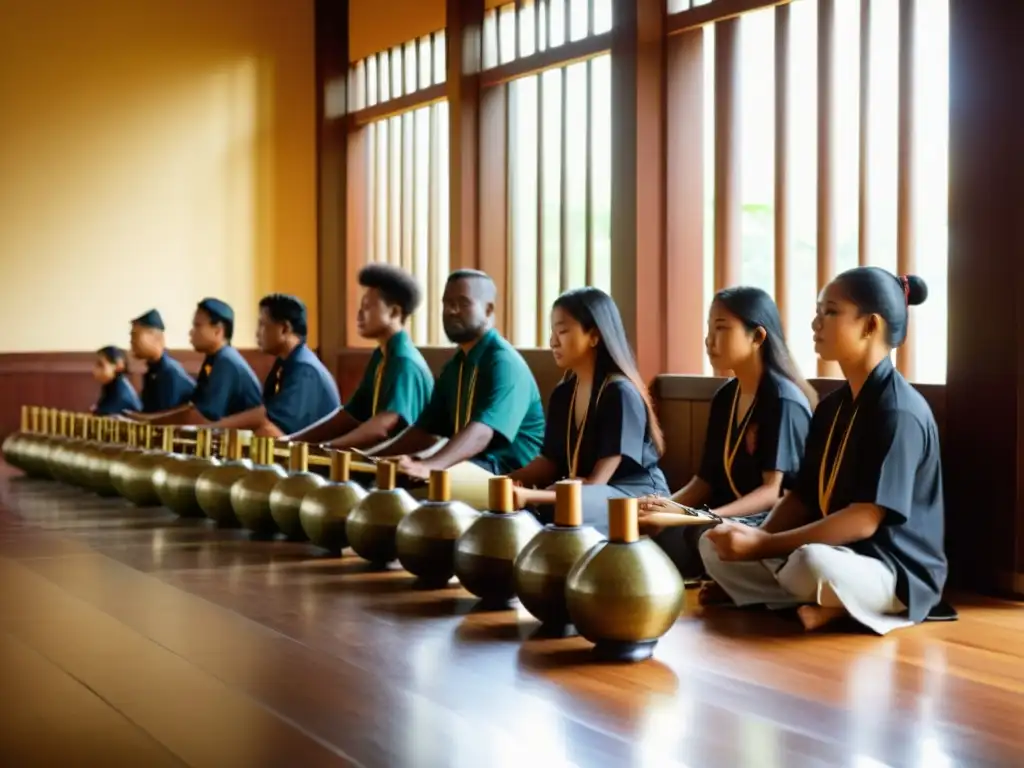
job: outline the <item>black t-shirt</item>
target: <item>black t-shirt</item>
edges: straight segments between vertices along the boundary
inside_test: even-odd
[[[763,473],[775,471],[784,473],[784,486],[788,487],[794,482],[800,468],[811,420],[811,409],[806,395],[795,383],[781,375],[769,371],[763,375],[750,411],[741,418],[735,418],[729,424],[739,383],[735,377],[721,386],[712,400],[702,459],[698,474],[713,490],[708,506],[714,510],[754,491],[764,483]],[[731,472],[726,473],[725,448],[726,432],[730,431]]]
[[[667,483],[658,465],[659,456],[649,430],[648,413],[641,394],[629,380],[621,375],[607,375],[597,370],[581,440],[572,412],[572,401],[576,378],[571,376],[556,387],[549,400],[542,454],[557,466],[559,478],[568,478],[570,457],[579,441],[576,478],[585,478],[591,474],[597,462],[605,458],[621,456],[621,460],[608,485],[637,494],[667,493]]]
[[[897,578],[897,597],[907,606],[910,620],[920,623],[940,600],[948,572],[944,546],[944,504],[940,448],[936,421],[926,401],[895,369],[887,357],[873,371],[855,401],[847,384],[825,398],[814,412],[805,459],[794,491],[814,515],[831,514],[858,502],[877,505],[885,511],[883,522],[871,538],[849,545],[857,553],[881,560],[894,570]],[[820,509],[819,484],[826,486],[852,417],[853,421],[826,510]]]

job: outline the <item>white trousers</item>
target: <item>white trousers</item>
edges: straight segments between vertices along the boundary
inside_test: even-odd
[[[766,605],[770,608],[785,608],[803,604],[815,604],[829,608],[844,608],[854,619],[880,635],[913,624],[905,615],[906,608],[895,595],[896,575],[881,560],[858,554],[847,548],[816,544],[804,545],[785,558],[751,561],[721,561],[713,544],[706,536],[701,536],[699,548],[707,574],[739,605]]]

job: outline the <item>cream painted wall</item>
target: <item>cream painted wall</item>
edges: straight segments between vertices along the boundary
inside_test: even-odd
[[[0,0],[0,329],[0,352],[90,350],[109,343],[127,345],[128,319],[155,305],[165,315],[171,347],[188,347],[187,332],[195,302],[208,294],[223,298],[237,309],[236,345],[254,347],[256,304],[262,294],[275,290],[294,293],[307,302],[315,345],[317,312],[314,39],[313,0]]]

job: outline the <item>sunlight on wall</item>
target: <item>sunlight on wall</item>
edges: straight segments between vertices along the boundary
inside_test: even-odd
[[[129,319],[156,305],[164,316],[171,347],[188,347],[187,332],[195,302],[207,295],[219,296],[236,307],[236,344],[253,347],[257,300],[272,289],[298,294],[308,305],[315,345],[316,289],[315,135],[312,1],[279,4],[276,0],[162,3],[157,0],[94,0],[86,13],[70,0],[50,4],[6,3],[0,34],[0,168],[0,214],[0,321],[6,329],[0,351],[90,350],[111,342],[126,346]]]

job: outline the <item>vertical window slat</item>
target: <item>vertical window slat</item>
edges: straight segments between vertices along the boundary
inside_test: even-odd
[[[818,129],[817,272],[817,288],[819,293],[835,275],[836,261],[836,227],[834,205],[834,158],[835,128],[834,124],[835,74],[835,0],[818,0],[818,31],[817,50],[818,72]],[[836,376],[836,366],[818,358],[818,376]]]
[[[789,332],[787,324],[789,301],[789,282],[788,277],[790,269],[789,158],[790,143],[789,134],[790,86],[790,6],[786,4],[775,8],[775,51],[774,62],[775,84],[775,205],[774,218],[775,298],[784,327],[784,331]]]
[[[898,81],[899,85],[898,108],[899,119],[898,126],[898,188],[897,273],[901,275],[914,274],[916,266],[915,240],[916,230],[916,197],[914,159],[915,155],[914,146],[916,123],[916,109],[914,68],[916,53],[916,22],[917,0],[899,0],[899,60]],[[897,350],[897,364],[900,371],[906,378],[914,378],[914,338],[909,330],[907,340]]]

